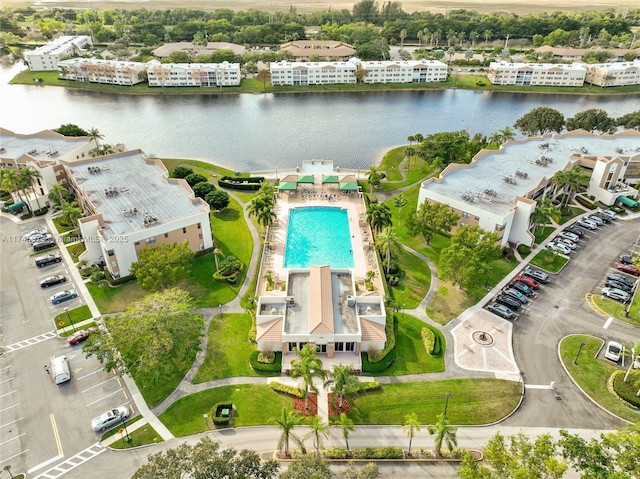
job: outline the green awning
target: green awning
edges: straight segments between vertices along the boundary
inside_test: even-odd
[[[356,191],[358,190],[358,186],[357,182],[340,182],[340,190],[343,191]]]
[[[638,202],[635,200],[623,195],[622,195],[618,197],[616,201],[618,201],[627,206],[632,207],[632,208],[637,206]]]
[[[339,179],[337,175],[323,175],[322,182],[323,184],[334,183],[339,183]]]
[[[279,185],[279,190],[296,190],[297,188],[297,182],[281,182]]]
[[[11,212],[19,211],[20,210],[26,206],[24,202],[21,201],[8,206],[7,207],[8,211]]]
[[[313,184],[314,182],[314,175],[299,175],[298,179],[298,183],[304,183]]]

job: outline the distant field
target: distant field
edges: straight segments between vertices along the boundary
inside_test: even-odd
[[[160,9],[187,8],[211,11],[220,8],[227,8],[235,10],[246,10],[253,8],[267,11],[272,10],[277,11],[288,10],[293,4],[299,13],[307,13],[320,10],[352,9],[355,1],[349,0],[339,0],[323,2],[308,0],[300,0],[293,2],[286,0],[191,0],[182,1],[172,0],[128,1],[108,1],[94,0],[90,3],[85,0],[57,0],[47,1],[3,0],[2,5],[10,7],[30,5],[35,8],[45,8],[58,7],[84,9],[88,8],[117,9],[145,8],[151,10]],[[506,11],[522,14],[561,10],[598,10],[627,7],[638,8],[638,0],[606,0],[579,2],[572,0],[539,0],[535,2],[520,0],[494,0],[488,1],[458,0],[432,0],[428,2],[421,0],[401,0],[404,11],[409,12],[419,11],[444,12],[448,9],[465,9],[486,12]]]

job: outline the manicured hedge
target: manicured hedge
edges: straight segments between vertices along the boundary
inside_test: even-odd
[[[436,336],[434,332],[430,329],[424,326],[421,331],[421,337],[426,350],[429,355],[434,355],[434,349],[436,341]]]
[[[253,370],[257,372],[263,372],[267,373],[280,372],[282,368],[282,356],[281,352],[276,352],[275,356],[276,354],[275,361],[271,364],[258,363],[257,358],[260,352],[258,351],[253,351],[250,357],[250,364]]]
[[[45,215],[48,211],[48,209],[47,207],[43,207],[33,212],[33,215],[37,217]]]
[[[116,279],[112,277],[110,273],[107,271],[105,275],[105,279],[107,280],[109,284],[115,286],[127,283],[136,279],[135,276],[131,275],[126,276],[122,277]]]
[[[194,253],[194,258],[204,256],[213,252],[215,248],[215,246],[209,248],[207,248]]]
[[[364,392],[368,392],[377,390],[381,389],[381,384],[377,381],[369,381],[367,382],[361,382],[361,387]]]
[[[367,352],[366,356],[367,362],[371,364],[382,363],[388,363],[384,369],[380,369],[379,371],[383,371],[387,367],[389,367],[395,358],[395,353],[390,362],[386,361],[391,351],[395,350],[395,328],[396,318],[395,314],[387,315],[385,327],[386,338],[385,349],[378,354],[376,358],[371,358]]]
[[[576,201],[586,208],[593,210],[597,208],[597,204],[585,197],[578,194],[575,198]]]
[[[355,459],[404,459],[404,454],[402,448],[392,447],[365,447],[363,448],[355,448],[351,450],[352,456]]]
[[[624,404],[634,409],[640,409],[640,397],[636,396],[638,388],[636,384],[637,380],[640,376],[640,372],[632,372],[626,384],[624,381],[624,377],[627,371],[617,370],[610,376],[609,383],[609,388],[613,395]]]
[[[225,176],[220,178],[218,182],[219,186],[230,189],[249,191],[256,191],[260,189],[262,183],[266,179],[263,177],[235,178],[233,177]]]
[[[303,398],[305,394],[302,388],[300,388],[273,381],[269,383],[269,387],[276,392],[279,392],[291,395],[299,398]]]
[[[384,356],[382,360],[376,363],[373,363],[368,360],[368,355],[365,353],[362,354],[362,366],[364,372],[376,373],[383,372],[391,366],[395,360],[396,354],[396,350],[390,350],[386,356]]]
[[[346,449],[338,448],[335,448],[331,449],[323,449],[322,454],[323,452],[323,457],[327,458],[328,459],[346,459],[347,457],[347,453]]]

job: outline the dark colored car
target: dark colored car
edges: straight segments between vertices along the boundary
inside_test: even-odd
[[[567,231],[576,235],[581,238],[584,236],[585,232],[580,228],[572,226],[572,227],[565,228],[564,232],[565,231]]]
[[[50,299],[54,305],[66,301],[76,298],[78,295],[75,290],[65,290],[57,293],[53,295]]]
[[[82,329],[84,330],[79,330],[75,332],[75,333],[68,337],[67,341],[69,345],[73,345],[77,344],[86,340],[90,335],[91,334],[89,330],[86,330]]]
[[[535,290],[539,288],[540,284],[540,283],[533,278],[528,276],[520,275],[519,275],[515,277],[515,280],[523,283]]]
[[[633,287],[635,283],[628,278],[623,275],[615,273],[611,273],[607,275],[607,280],[612,280],[623,283],[629,286],[629,287]]]
[[[516,299],[523,305],[528,304],[529,300],[527,296],[521,292],[513,288],[509,287],[504,289],[503,292],[505,294],[515,298]]]
[[[532,278],[541,283],[545,284],[549,282],[549,276],[545,273],[541,271],[533,269],[529,269],[529,270],[524,271],[524,275]]]
[[[632,259],[633,259],[631,255],[621,255],[620,258],[620,262],[623,264],[633,264]]]
[[[59,252],[55,252],[57,253],[52,253],[47,255],[36,258],[35,262],[36,266],[41,267],[47,266],[47,265],[55,263],[59,263],[63,260]]]
[[[522,307],[522,303],[518,300],[511,296],[506,294],[501,294],[495,297],[495,301],[506,306],[513,311],[518,311]]]
[[[632,264],[627,264],[621,263],[617,265],[617,269],[623,272],[637,276],[640,276],[640,270],[636,266]]]
[[[614,280],[609,279],[604,284],[608,287],[613,288],[621,290],[625,292],[631,292],[633,288],[634,287],[630,286],[626,283],[621,282]]]
[[[66,277],[63,275],[54,275],[56,276],[51,276],[44,279],[40,281],[40,286],[41,288],[45,288],[62,283],[66,282]]]
[[[511,309],[506,306],[502,304],[496,303],[489,303],[486,308],[489,311],[505,319],[510,320],[515,318],[515,313]]]
[[[603,214],[605,213],[596,212],[589,216],[595,216],[599,218],[605,223],[609,223],[613,220],[612,219],[609,215]]]
[[[523,283],[518,281],[515,281],[511,283],[512,287],[521,292],[527,296],[531,297],[535,294],[532,288]]]
[[[33,244],[33,250],[35,251],[39,251],[51,248],[57,245],[53,239],[47,239],[49,240],[41,241],[37,242]]]

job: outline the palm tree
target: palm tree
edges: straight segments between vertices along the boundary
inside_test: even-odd
[[[293,379],[301,378],[304,384],[305,404],[305,410],[308,409],[308,403],[310,392],[318,393],[318,389],[314,383],[314,379],[317,378],[324,380],[326,376],[326,372],[324,371],[322,361],[317,355],[315,351],[310,348],[306,343],[301,350],[296,350],[297,358],[292,360],[290,374]]]
[[[490,38],[492,37],[493,33],[491,30],[488,29],[484,31],[483,34],[485,38],[485,43],[488,43]]]
[[[365,68],[360,65],[357,65],[356,72],[355,70],[354,75],[358,83],[363,83],[365,78],[367,77],[369,73]]]
[[[327,425],[323,423],[321,418],[317,415],[313,417],[310,426],[311,430],[305,437],[304,439],[311,437],[313,438],[313,444],[316,451],[316,455],[321,457],[322,439],[323,435],[326,439],[329,435],[330,431]]]
[[[422,39],[424,34],[422,29],[417,32],[417,37],[419,41],[419,48],[423,47],[422,46]]]
[[[501,141],[502,137],[499,131],[495,131],[497,132],[492,133],[490,137],[489,138],[489,143],[491,146],[495,146],[499,148],[500,144],[501,146]]]
[[[83,216],[82,210],[75,201],[71,202],[64,202],[62,206],[62,212],[59,220],[61,225],[68,226],[75,226],[75,222]]]
[[[455,55],[456,52],[454,48],[453,47],[449,47],[447,51],[447,54],[449,58],[448,61],[449,64],[451,61],[452,56]]]
[[[384,230],[376,235],[375,241],[375,245],[381,255],[385,257],[385,272],[388,274],[390,270],[392,254],[400,249],[400,240],[395,232],[395,228],[387,225]]]
[[[48,198],[53,204],[62,205],[66,201],[67,201],[70,195],[67,189],[60,184],[56,183],[51,188],[48,194]]]
[[[36,200],[39,209],[41,209],[41,206],[39,202],[38,196],[35,190],[35,185],[37,182],[37,180],[41,178],[41,174],[37,170],[31,166],[25,165],[20,168],[19,173],[20,181],[24,189],[30,188],[32,191]]]
[[[20,192],[22,190],[21,185],[20,177],[17,170],[1,169],[1,188],[7,191],[11,192],[15,192],[18,196],[21,202],[26,204],[29,209],[28,203],[24,201]]]
[[[402,304],[397,300],[390,295],[385,296],[385,306],[390,309],[394,312],[398,312],[402,308]]]
[[[575,165],[568,170],[568,179],[567,183],[568,189],[568,202],[572,201],[575,195],[579,190],[580,188],[588,185],[590,178],[579,165]]]
[[[365,175],[368,179],[368,180],[370,187],[370,194],[374,193],[373,192],[373,187],[376,186],[376,187],[380,185],[381,178],[381,174],[375,166],[371,166],[370,168]]]
[[[100,151],[100,145],[98,140],[104,139],[104,135],[101,134],[98,129],[94,128],[91,128],[88,132],[88,136],[95,142],[97,151]]]
[[[410,135],[407,137],[407,141],[409,141],[409,145],[410,147],[415,140],[415,136],[414,135]]]
[[[406,38],[407,34],[407,33],[406,29],[402,29],[400,32],[400,36],[401,44],[400,49],[402,50],[404,46],[404,39]]]
[[[399,222],[398,225],[401,226],[401,218],[402,208],[407,204],[407,200],[405,196],[401,194],[394,198],[394,206],[399,209],[398,210],[398,218]]]
[[[469,63],[469,61],[473,58],[474,54],[474,50],[471,48],[469,48],[465,53],[465,58],[467,62],[468,65]]]
[[[554,184],[554,191],[553,195],[555,198],[559,190],[563,190],[568,183],[568,175],[566,171],[560,170],[555,173],[551,178],[551,183]]]
[[[306,452],[303,441],[296,435],[292,431],[295,426],[298,425],[300,417],[296,412],[290,412],[283,406],[281,419],[272,419],[281,430],[282,432],[278,442],[277,447],[280,451],[284,448],[285,457],[290,457],[289,446],[290,439],[294,441],[300,448],[304,455]]]
[[[371,203],[367,208],[366,212],[367,220],[375,233],[381,232],[383,228],[392,225],[392,218],[389,206],[385,204]]]
[[[245,313],[253,317],[253,315],[256,310],[256,305],[257,297],[253,295],[250,295],[245,299],[244,308]]]
[[[456,36],[456,32],[452,30],[449,30],[447,33],[446,37],[447,41],[447,46],[450,47],[452,42],[455,42]]]
[[[441,457],[442,445],[445,441],[450,452],[457,446],[457,439],[456,435],[457,427],[451,425],[449,421],[444,414],[439,414],[437,417],[438,419],[435,425],[428,425],[428,433],[435,436],[434,444],[436,455]]]
[[[470,31],[469,37],[472,42],[472,47],[474,47],[476,42],[480,35],[479,34],[477,31],[472,31],[471,33]]]
[[[348,440],[349,433],[354,430],[354,423],[348,417],[345,413],[341,413],[339,417],[340,419],[340,424],[345,441],[347,453],[347,457],[351,456],[350,455],[350,450]]]
[[[460,42],[460,47],[464,46],[463,45],[463,43],[466,37],[466,33],[463,31],[461,31],[458,36],[458,38]]]
[[[513,140],[515,137],[515,132],[511,127],[507,126],[506,127],[499,131],[498,133],[500,134],[501,142],[504,143],[508,141]]]
[[[263,182],[263,184],[258,192],[251,200],[247,208],[248,214],[251,216],[256,216],[258,223],[261,227],[261,234],[263,237],[267,227],[272,224],[275,217],[273,209],[275,202],[273,194],[273,187],[270,186],[268,182]]]
[[[344,395],[349,396],[356,394],[362,390],[362,384],[358,378],[354,374],[353,366],[339,364],[334,366],[333,371],[329,374],[327,379],[324,384],[325,387],[333,385],[333,394],[338,397],[338,408],[342,408]]]
[[[555,206],[550,198],[544,197],[537,201],[535,208],[531,216],[531,221],[532,231],[535,236],[538,227],[548,224],[552,218],[556,223],[559,222],[562,214],[560,209]]]
[[[405,416],[404,429],[405,432],[410,439],[408,453],[409,457],[411,454],[412,441],[415,433],[420,431],[420,425],[418,421],[417,416],[414,412],[410,414]]]

